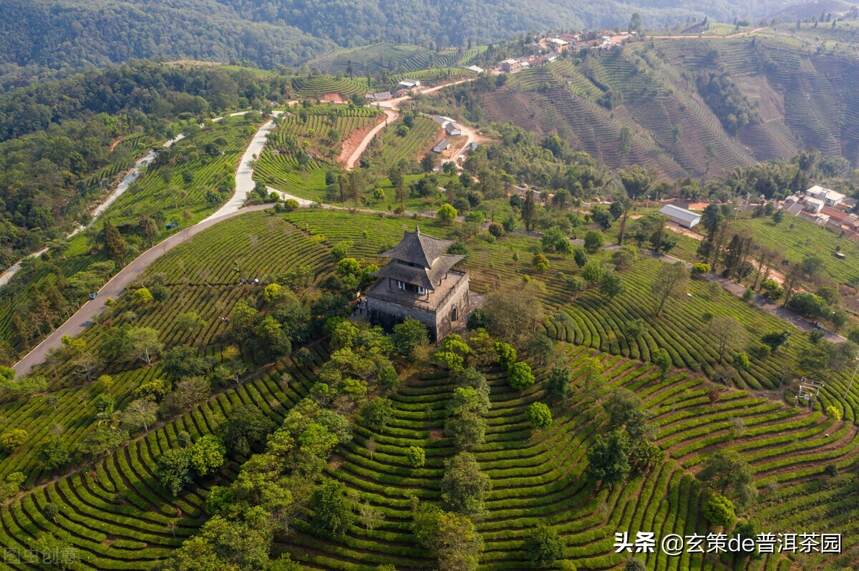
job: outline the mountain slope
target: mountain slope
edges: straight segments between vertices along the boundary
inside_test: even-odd
[[[499,0],[324,0],[310,3],[298,0],[30,0],[3,0],[0,4],[0,85],[19,85],[33,77],[93,65],[98,66],[135,59],[178,59],[187,58],[228,62],[246,61],[262,67],[297,64],[336,46],[356,46],[380,41],[439,46],[462,46],[470,42],[491,42],[535,30],[613,27],[625,27],[633,11],[641,13],[645,27],[655,28],[707,17],[729,21],[736,17],[760,18],[774,10],[785,8],[785,1],[767,0],[750,5],[734,0],[723,0],[702,6],[683,0],[607,0],[597,3],[583,3],[572,0],[517,0],[506,2]]]
[[[538,133],[557,132],[575,148],[584,150],[613,168],[640,163],[667,177],[712,176],[759,161],[791,157],[804,149],[817,149],[830,156],[842,156],[855,165],[859,160],[859,90],[859,60],[844,54],[812,53],[772,39],[740,38],[724,40],[693,39],[640,42],[608,53],[573,57],[514,74],[501,87],[472,86],[477,100],[471,107],[479,110],[475,120],[510,121]]]

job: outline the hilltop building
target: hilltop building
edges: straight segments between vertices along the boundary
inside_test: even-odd
[[[469,277],[467,272],[452,269],[464,256],[446,254],[453,241],[438,239],[422,234],[418,228],[413,232],[406,231],[400,244],[381,254],[390,261],[378,271],[378,282],[369,288],[359,303],[358,314],[377,324],[389,327],[410,317],[419,320],[427,326],[433,338],[439,340],[451,332],[465,326],[470,304]]]

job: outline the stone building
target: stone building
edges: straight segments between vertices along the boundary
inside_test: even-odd
[[[378,281],[367,290],[359,305],[359,313],[373,323],[389,327],[409,317],[419,320],[427,326],[433,338],[438,341],[451,332],[464,327],[469,309],[470,298],[468,272],[452,269],[464,256],[446,254],[453,241],[433,238],[423,234],[417,229],[413,232],[406,231],[400,244],[381,254],[390,261],[378,271]]]

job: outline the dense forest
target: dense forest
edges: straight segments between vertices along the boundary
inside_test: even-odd
[[[380,41],[439,46],[463,46],[470,42],[490,42],[537,29],[625,27],[632,12],[640,12],[647,28],[684,23],[706,16],[729,21],[738,16],[758,19],[784,7],[784,2],[768,0],[750,5],[732,0],[697,5],[681,0],[624,0],[596,3],[533,1],[502,2],[495,0],[480,2],[371,0],[304,2],[293,0],[185,0],[121,2],[114,0],[8,0],[0,4],[0,87],[21,85],[30,80],[85,67],[123,62],[136,58],[172,60],[185,58],[226,62],[248,62],[268,68],[280,65],[295,65],[336,46],[355,46]]]

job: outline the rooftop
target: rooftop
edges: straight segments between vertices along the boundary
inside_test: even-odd
[[[405,231],[403,238],[396,246],[384,252],[382,256],[401,261],[428,269],[432,267],[436,259],[445,255],[454,241],[438,239],[421,233],[418,226],[414,232]]]
[[[660,210],[660,213],[666,216],[683,220],[687,222],[691,222],[696,220],[700,220],[701,216],[700,214],[687,210],[671,204],[663,206]]]

